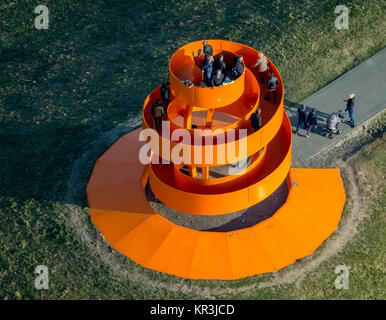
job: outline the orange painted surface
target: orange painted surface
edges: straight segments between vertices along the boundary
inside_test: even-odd
[[[279,187],[287,176],[291,161],[291,128],[288,117],[283,110],[283,87],[281,77],[275,66],[270,61],[270,68],[279,79],[278,92],[279,102],[275,105],[261,98],[261,91],[256,70],[249,66],[256,62],[258,51],[247,46],[227,41],[211,40],[210,43],[214,50],[214,56],[221,53],[225,56],[231,54],[230,61],[237,55],[243,55],[246,68],[244,74],[230,84],[212,89],[196,87],[189,88],[181,83],[182,80],[190,80],[197,85],[202,80],[201,71],[194,63],[190,52],[197,52],[202,45],[200,41],[189,44],[181,48],[171,57],[169,66],[170,76],[170,85],[173,97],[168,108],[168,119],[170,123],[170,135],[175,130],[185,127],[187,123],[195,123],[200,128],[208,127],[208,119],[213,115],[212,130],[222,128],[225,132],[225,142],[215,141],[204,144],[205,140],[198,147],[193,138],[193,130],[190,130],[191,139],[188,144],[191,154],[189,163],[200,167],[215,166],[220,164],[217,154],[219,147],[227,154],[229,148],[235,148],[246,139],[247,156],[254,156],[261,150],[267,150],[264,154],[264,159],[259,166],[252,166],[242,175],[234,175],[219,179],[207,179],[208,170],[203,168],[203,179],[191,178],[179,172],[180,166],[151,163],[149,173],[152,190],[159,200],[172,208],[192,214],[205,215],[225,214],[247,208],[265,199]],[[170,141],[169,134],[158,135],[160,150],[154,150],[154,157],[161,157],[158,162],[162,163],[162,158],[169,159],[171,151],[178,142]],[[158,87],[146,99],[143,109],[143,128],[152,128],[151,105],[161,96]],[[263,125],[261,129],[251,133],[249,117],[257,108],[261,109]],[[244,138],[228,141],[227,129],[245,129],[249,129],[249,135]],[[213,155],[213,160],[209,165],[205,161],[205,154],[209,149]],[[171,144],[170,150],[165,151],[161,146],[166,143]],[[199,148],[201,156],[197,159],[194,152]],[[235,162],[225,158],[225,163]]]
[[[289,195],[285,204],[270,218],[252,227],[229,232],[210,232],[194,230],[176,225],[155,213],[147,202],[141,183],[142,176],[137,169],[129,169],[138,154],[128,152],[133,156],[126,158],[127,170],[130,174],[127,183],[122,183],[122,172],[114,168],[115,164],[122,162],[121,154],[131,150],[137,150],[143,144],[135,140],[139,133],[139,129],[121,138],[98,160],[91,177],[87,192],[90,206],[91,219],[110,244],[116,249],[144,267],[185,278],[198,279],[217,279],[230,280],[278,270],[300,259],[313,253],[338,226],[345,202],[345,193],[338,169],[291,169],[286,179],[289,186]],[[297,184],[291,186],[291,180]]]
[[[237,82],[240,78],[236,79],[234,83],[221,87],[216,87],[215,89],[194,87],[190,89],[181,83],[183,79],[188,78],[197,84],[201,81],[197,75],[201,76],[201,71],[195,66],[191,55],[192,51],[196,52],[202,45],[201,41],[186,45],[172,56],[169,67],[171,89],[173,98],[168,108],[168,118],[171,122],[171,132],[184,126],[182,121],[175,121],[179,117],[186,116],[186,111],[193,105],[193,111],[215,108],[215,120],[212,129],[221,128],[225,130],[230,128],[237,129],[250,128],[249,117],[257,108],[261,109],[263,128],[247,136],[248,156],[255,154],[270,142],[278,132],[283,122],[283,86],[281,77],[276,67],[269,61],[270,68],[279,79],[279,84],[277,90],[278,104],[273,107],[272,103],[261,98],[261,89],[257,80],[257,70],[249,67],[256,62],[258,51],[247,46],[223,40],[212,40],[208,42],[213,46],[214,54],[230,50],[238,55],[243,55],[246,68],[243,81],[244,87],[243,92],[240,94]],[[154,128],[151,112],[151,106],[160,96],[160,91],[157,87],[145,100],[143,108],[143,128]],[[219,146],[215,144],[202,147],[202,154],[206,153],[206,149],[213,149],[214,157],[212,166],[217,164],[217,147],[223,147],[227,150],[227,144]],[[190,130],[192,139],[189,144],[192,156],[190,163],[195,164],[194,151],[193,130]],[[193,91],[199,92],[201,98],[189,101],[184,98],[191,96]],[[232,119],[223,117],[216,122],[216,116],[220,111],[236,118]],[[171,143],[171,151],[177,142],[171,141],[166,137],[159,136],[160,146],[164,140]],[[230,96],[235,98],[228,99],[226,104],[221,103],[216,100],[223,101],[224,91]],[[182,78],[179,71],[183,66],[187,69],[186,74]],[[200,162],[205,165],[203,157]],[[178,58],[182,60],[177,63]],[[203,126],[202,122],[198,127]],[[159,153],[162,153],[162,147]]]
[[[174,168],[174,164],[151,164],[150,177],[150,183],[153,191],[157,198],[167,205],[177,210],[193,214],[202,215],[214,215],[225,214],[241,210],[249,207],[263,200],[273,193],[282,183],[288,174],[291,161],[291,136],[290,131],[291,129],[288,117],[284,113],[283,125],[276,137],[266,146],[265,158],[262,166],[250,166],[243,175],[233,175],[222,178],[205,180],[190,178]],[[189,202],[189,206],[185,205]]]
[[[197,84],[201,81],[201,71],[194,64],[190,53],[201,48],[201,41],[186,45],[172,56],[169,67],[172,94],[168,112],[171,133],[192,123],[203,128],[208,125],[213,129],[250,129],[249,117],[259,107],[262,111],[263,128],[241,139],[246,139],[251,163],[242,174],[213,179],[206,178],[210,167],[219,164],[215,156],[212,164],[203,164],[194,159],[188,167],[191,177],[179,171],[184,164],[155,164],[155,159],[171,153],[164,150],[153,150],[151,163],[147,165],[140,164],[139,153],[145,142],[139,141],[140,128],[122,137],[97,161],[90,179],[87,191],[92,221],[114,248],[145,267],[181,277],[195,279],[235,279],[278,270],[312,253],[338,226],[345,201],[345,191],[338,169],[290,169],[291,157],[292,129],[288,118],[283,109],[283,90],[281,77],[274,65],[270,63],[271,68],[279,80],[277,105],[262,98],[265,89],[260,87],[256,71],[249,67],[257,60],[257,50],[243,45],[223,40],[209,40],[215,54],[222,53],[230,59],[235,55],[244,55],[245,73],[232,84],[214,89],[194,87],[190,89],[181,84],[181,80],[189,79]],[[286,203],[271,217],[251,227],[230,232],[210,232],[194,230],[176,225],[155,213],[146,199],[144,188],[148,180],[155,196],[168,206],[187,213],[199,215],[218,215],[242,210],[262,201],[270,195],[286,180],[289,192]],[[143,109],[143,129],[152,128],[151,105],[161,95],[158,87],[146,99]],[[192,137],[188,145],[191,150],[199,148],[204,155],[206,148],[225,148],[241,142],[237,138],[229,143],[216,142],[204,147],[195,145]],[[170,136],[154,135],[162,143],[169,142]],[[196,178],[197,167],[201,167],[204,177]],[[171,140],[171,149],[177,144]]]

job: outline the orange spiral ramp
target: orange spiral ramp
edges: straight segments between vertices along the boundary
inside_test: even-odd
[[[245,209],[263,200],[271,194],[281,185],[288,173],[291,160],[291,128],[289,120],[283,109],[283,84],[275,66],[270,62],[271,69],[275,71],[279,79],[278,92],[281,96],[279,105],[274,105],[260,98],[260,88],[257,82],[255,71],[251,71],[248,67],[257,57],[257,51],[249,47],[227,41],[213,41],[214,54],[228,52],[243,54],[246,62],[246,68],[242,78],[243,90],[239,90],[238,83],[241,78],[236,79],[234,84],[213,89],[196,87],[188,88],[180,82],[186,77],[192,81],[199,81],[201,72],[195,65],[190,55],[200,46],[200,42],[189,44],[177,51],[170,60],[170,83],[173,97],[168,108],[168,118],[171,122],[170,133],[180,128],[173,120],[182,115],[181,123],[186,124],[187,113],[195,109],[216,108],[239,118],[235,122],[221,127],[225,130],[231,128],[241,129],[249,126],[249,117],[258,107],[262,110],[263,118],[263,128],[244,137],[229,141],[226,130],[225,135],[226,143],[215,140],[209,143],[204,139],[198,147],[192,131],[188,129],[190,136],[190,141],[180,143],[187,146],[190,153],[188,165],[207,166],[214,166],[219,165],[218,151],[223,150],[228,156],[228,149],[235,149],[244,142],[247,147],[246,156],[256,155],[262,149],[267,150],[264,159],[265,166],[256,167],[252,170],[247,170],[242,177],[232,176],[226,178],[221,178],[222,183],[209,184],[204,181],[200,184],[194,183],[192,179],[185,178],[177,173],[173,164],[164,164],[162,159],[169,159],[171,151],[181,141],[175,142],[162,130],[157,148],[151,147],[155,154],[154,158],[159,158],[158,162],[152,161],[149,170],[151,187],[157,198],[169,207],[192,214],[203,215],[213,215],[224,214]],[[143,106],[144,129],[151,128],[152,124],[151,111],[151,106],[160,97],[158,88],[148,96]],[[208,164],[206,157],[207,151],[212,154],[212,161]],[[197,162],[195,151],[200,148],[200,155]],[[231,159],[226,158],[225,163],[232,163]],[[171,145],[167,149],[162,146]],[[194,107],[189,109],[189,103]],[[186,206],[187,201],[191,206]]]
[[[196,109],[213,109],[237,116],[239,120],[221,127],[225,130],[230,128],[239,129],[250,127],[249,117],[258,107],[262,110],[263,128],[235,142],[237,144],[246,140],[247,150],[247,155],[251,156],[260,150],[274,138],[281,126],[283,117],[283,85],[281,77],[274,64],[269,61],[270,68],[280,80],[277,89],[278,105],[274,106],[263,99],[260,99],[260,88],[257,82],[257,71],[249,66],[256,62],[258,51],[247,46],[228,41],[218,40],[211,40],[215,55],[221,52],[231,52],[237,55],[243,54],[246,68],[245,73],[231,84],[213,89],[196,87],[189,88],[182,84],[181,80],[188,78],[193,81],[200,82],[201,71],[195,65],[191,55],[192,51],[196,52],[203,42],[199,41],[187,45],[180,49],[172,56],[169,66],[170,75],[171,99],[168,111],[168,118],[171,122],[171,133],[180,127],[173,120],[178,116],[182,115],[186,118],[186,113]],[[143,129],[154,128],[151,112],[151,107],[156,100],[160,98],[160,91],[157,87],[145,100],[143,108]],[[170,140],[169,136],[159,135],[159,150],[153,150],[161,156],[170,159],[170,151],[165,151],[162,146],[170,143],[172,150],[178,143]],[[217,148],[233,148],[232,144],[209,145],[202,143],[202,155],[213,150],[214,155],[212,165],[217,165]],[[191,139],[188,144],[191,149],[191,157],[188,164],[196,164],[196,160],[193,156],[195,145],[193,130],[185,126],[190,133]],[[203,157],[198,165],[208,166]],[[242,90],[237,86],[242,77],[243,85]],[[185,70],[185,74],[181,76],[180,70]],[[233,163],[226,157],[226,163]],[[226,130],[224,137],[228,137]],[[200,97],[195,99],[188,97],[196,97]]]
[[[150,177],[150,183],[153,191],[162,202],[171,207],[184,212],[200,215],[214,215],[225,214],[245,209],[265,199],[271,194],[280,186],[287,176],[291,161],[290,152],[291,148],[290,131],[291,129],[288,117],[284,113],[283,122],[285,123],[275,139],[268,145],[264,162],[265,166],[261,167],[257,167],[243,175],[236,175],[225,177],[226,181],[221,184],[211,185],[205,185],[201,184],[198,189],[196,185],[185,185],[177,182],[176,177],[173,173],[173,164],[168,165],[158,164],[151,164]],[[186,203],[191,204],[186,207]]]
[[[194,42],[183,47],[172,56],[169,66],[171,90],[171,98],[168,110],[168,119],[171,123],[169,134],[151,131],[151,137],[160,143],[159,150],[149,143],[146,148],[139,129],[133,131],[119,139],[99,158],[91,175],[87,190],[91,219],[109,243],[116,249],[144,267],[185,278],[230,280],[278,270],[313,253],[338,226],[346,198],[343,183],[338,169],[290,169],[291,159],[292,128],[283,107],[283,82],[275,66],[269,61],[270,68],[279,79],[277,105],[262,99],[265,89],[260,88],[257,72],[251,66],[256,60],[258,51],[247,46],[228,41],[210,40],[215,55],[222,52],[229,60],[236,55],[243,55],[246,69],[244,74],[232,84],[214,89],[197,87],[189,88],[180,83],[185,77],[196,82],[201,82],[201,71],[194,65],[191,53],[201,47],[201,42]],[[146,197],[145,188],[148,181],[155,196],[170,208],[197,215],[220,215],[245,209],[262,201],[274,192],[285,181],[288,187],[288,196],[281,208],[269,218],[251,227],[227,232],[199,231],[177,225],[154,212]],[[209,167],[222,164],[217,157],[217,150],[236,147],[244,142],[247,146],[246,156],[251,156],[251,163],[241,174],[209,179]],[[171,151],[180,142],[170,140],[173,133],[185,127],[190,136],[183,143],[192,153],[191,162],[164,164],[162,160],[170,157]],[[206,145],[197,145],[191,126],[192,122],[210,130],[209,137],[217,127],[225,129],[225,137],[230,136],[231,129],[236,129],[237,134],[226,142],[216,139]],[[143,108],[143,129],[153,128],[151,109],[153,103],[161,97],[159,86],[146,98]],[[255,132],[249,130],[247,136],[243,137],[238,133],[240,129],[250,128],[249,117],[257,108],[261,109],[263,126]],[[204,155],[208,149],[214,153],[213,161],[209,164],[198,162],[193,156],[197,147]],[[202,166],[202,177],[198,179],[191,169],[188,176],[180,171],[184,165]],[[138,156],[148,152],[151,147],[150,163],[142,164]],[[199,139],[205,140],[207,136],[203,134]],[[226,164],[234,162],[227,158]],[[166,147],[170,142],[170,150]]]

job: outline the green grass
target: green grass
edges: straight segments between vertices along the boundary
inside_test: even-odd
[[[0,220],[0,298],[14,299],[59,298],[185,298],[186,294],[166,290],[145,288],[137,283],[125,281],[98,259],[67,224],[63,215],[67,182],[74,161],[84,153],[86,147],[102,133],[110,130],[118,124],[137,119],[146,95],[169,75],[167,68],[169,58],[174,51],[187,42],[205,38],[222,38],[247,44],[264,52],[278,67],[284,77],[288,100],[299,101],[384,47],[386,43],[385,7],[381,1],[350,1],[346,3],[350,10],[350,30],[334,30],[334,9],[341,1],[269,1],[265,2],[245,1],[130,1],[98,0],[88,1],[52,0],[47,2],[50,12],[50,30],[35,30],[34,25],[36,0],[14,0],[0,4]],[[183,283],[183,280],[142,269],[124,257],[114,253],[126,268],[172,285]],[[49,265],[51,277],[50,290],[43,292],[34,289],[34,267],[39,264]],[[216,288],[237,287],[270,278],[265,276],[232,282],[201,281],[192,283]],[[294,297],[293,288],[259,290],[249,298]],[[375,209],[368,227],[373,229],[374,253],[381,249],[376,226],[380,218],[380,211]],[[320,289],[318,282],[310,276],[298,292],[301,297]],[[363,279],[363,288],[350,290],[352,297],[364,297],[376,291]],[[79,204],[83,207],[84,219],[88,219],[86,195],[82,194]],[[316,294],[325,297],[345,294],[326,290]],[[356,266],[365,269],[373,266],[364,262]],[[328,281],[335,276],[327,267]],[[353,252],[351,260],[361,263]],[[384,208],[384,197],[378,200]],[[375,275],[367,281],[378,281]],[[384,154],[378,165],[382,166]],[[89,167],[84,174],[90,175]]]

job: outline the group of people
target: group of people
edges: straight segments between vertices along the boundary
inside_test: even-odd
[[[333,133],[340,133],[339,127],[340,123],[344,120],[347,112],[350,120],[348,121],[349,125],[353,128],[355,127],[354,112],[355,102],[355,94],[353,93],[348,96],[348,99],[343,99],[347,103],[345,111],[339,110],[329,115],[326,121],[326,125],[325,130],[323,130],[324,133],[328,133],[331,138]],[[306,136],[308,139],[311,128],[314,128],[315,133],[318,125],[318,121],[316,112],[316,108],[312,108],[311,111],[307,114],[305,105],[301,105],[297,111],[298,116],[297,119],[297,126],[295,132],[297,135],[302,124],[307,131]]]
[[[298,134],[302,124],[307,131],[306,136],[307,137],[309,137],[309,133],[312,127],[313,128],[315,133],[318,123],[316,112],[316,108],[312,108],[310,113],[307,114],[306,110],[306,106],[304,104],[299,107],[297,111],[298,115],[298,121],[295,133]]]
[[[192,55],[196,65],[202,70],[203,76],[203,81],[198,85],[201,87],[209,87],[213,88],[231,83],[244,73],[245,69],[243,56],[234,56],[234,65],[229,68],[224,60],[223,54],[219,54],[215,61],[213,54],[213,47],[205,40],[203,43],[203,48],[198,50],[197,56],[192,51]],[[257,69],[261,82],[266,88],[266,94],[264,98],[269,101],[272,100],[275,105],[277,102],[277,87],[279,83],[278,79],[270,69],[268,60],[262,52],[259,52],[257,61],[252,67]],[[156,130],[160,130],[162,120],[166,115],[169,102],[170,93],[169,82],[161,84],[161,99],[159,99],[152,105],[152,113],[154,120]],[[260,129],[262,124],[261,115],[261,110],[257,109],[250,117],[251,122],[251,126],[255,131]],[[181,82],[190,88],[194,86],[193,82],[189,80],[182,80]]]
[[[192,53],[193,59],[198,67],[202,70],[203,74],[203,80],[198,86],[205,87],[209,87],[213,88],[231,83],[233,81],[243,74],[245,69],[243,61],[243,56],[234,56],[234,64],[232,67],[228,68],[224,60],[224,56],[220,53],[215,61],[213,54],[213,47],[205,40],[203,43],[203,49],[199,49],[196,57],[193,51]],[[183,83],[191,87],[193,86],[192,82],[188,80],[184,80]]]
[[[215,61],[213,54],[213,47],[204,40],[203,48],[198,50],[198,55],[196,56],[192,53],[195,63],[203,71],[203,81],[200,86],[213,88],[227,84],[238,78],[245,70],[242,56],[234,56],[234,66],[228,68],[224,60],[224,56],[220,53]],[[250,67],[257,68],[261,82],[266,88],[266,94],[264,98],[267,100],[272,100],[275,105],[277,102],[277,87],[279,83],[278,79],[270,69],[268,60],[262,52],[259,52],[257,62]],[[154,119],[155,127],[158,132],[161,127],[162,120],[166,115],[170,97],[170,83],[166,82],[161,85],[160,92],[161,98],[156,101],[152,107],[152,114]],[[351,93],[348,98],[344,100],[347,104],[345,111],[340,110],[336,113],[332,113],[327,120],[326,125],[326,129],[335,134],[338,130],[338,126],[345,116],[345,112],[348,112],[349,118],[349,123],[353,128],[355,125],[354,114],[355,94]],[[311,130],[316,132],[318,125],[317,108],[311,108],[311,112],[307,113],[305,105],[301,105],[297,110],[298,118],[295,134],[299,134],[302,125],[306,131],[307,139]],[[262,127],[261,109],[258,109],[250,116],[251,126],[254,131],[258,130]],[[189,80],[185,80],[181,82],[190,87],[195,85]]]
[[[279,82],[278,78],[274,75],[273,71],[270,69],[268,60],[266,56],[261,52],[258,53],[258,58],[255,64],[250,67],[255,68],[257,68],[259,75],[261,83],[266,87],[266,92],[265,99],[269,101],[269,100],[273,99],[273,104],[277,104],[277,87],[279,83]]]
[[[274,74],[272,70],[270,69],[268,60],[265,55],[261,52],[258,53],[258,58],[255,64],[250,67],[254,68],[258,68],[257,69],[259,75],[260,81],[266,89],[266,93],[264,99],[268,101],[272,100],[273,104],[277,104],[277,87],[279,83],[278,78]],[[261,109],[257,109],[250,117],[251,124],[252,130],[256,131],[260,129],[262,125],[261,113]]]

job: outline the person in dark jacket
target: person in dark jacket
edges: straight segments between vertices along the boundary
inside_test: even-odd
[[[164,113],[166,116],[167,112],[167,109],[169,104],[170,94],[170,87],[169,89],[170,84],[169,81],[162,84],[160,89],[160,93],[163,107],[164,107]]]
[[[152,114],[156,131],[158,132],[161,127],[162,123],[162,118],[164,114],[164,108],[160,101],[160,99],[158,99],[152,106]]]
[[[213,50],[212,46],[208,44],[206,40],[204,40],[203,43],[203,51],[206,57],[208,58],[209,56],[213,56]]]
[[[307,114],[305,105],[301,105],[298,109],[297,111],[298,115],[298,121],[295,133],[298,134],[298,132],[301,126],[302,123],[303,125],[306,130],[307,126],[306,124]]]
[[[354,102],[355,98],[355,94],[353,93],[349,95],[349,99],[345,100],[343,100],[347,102],[347,105],[345,111],[348,111],[349,119],[350,117],[351,127],[353,128],[355,127],[354,112],[355,103]]]
[[[212,82],[213,70],[213,64],[214,60],[212,56],[210,56],[202,69],[203,73],[203,80],[207,86],[211,86],[212,85],[211,80]]]
[[[258,131],[261,127],[262,123],[262,120],[260,115],[261,113],[261,109],[257,109],[256,112],[253,113],[250,118],[251,122],[251,125],[254,130],[254,131]]]
[[[224,58],[222,54],[219,54],[217,60],[215,60],[213,65],[214,71],[215,72],[217,72],[217,70],[221,70],[222,73],[225,74],[226,67],[226,63],[224,62]]]
[[[277,77],[272,73],[274,72],[270,72],[270,77],[267,84],[267,94],[265,97],[265,99],[269,101],[271,98],[272,96],[273,104],[276,104],[277,100],[277,86],[279,82]]]
[[[211,84],[212,88],[219,86],[221,86],[224,81],[224,75],[222,73],[220,69],[218,69],[215,74],[215,75],[212,76]]]
[[[307,138],[309,137],[309,133],[312,127],[313,129],[314,127],[314,132],[316,132],[317,124],[317,119],[316,108],[312,108],[310,113],[308,114],[306,122],[307,126],[307,132],[306,136]]]
[[[235,63],[231,70],[230,79],[234,80],[241,76],[244,72],[243,56],[236,56],[234,59],[234,63]]]

